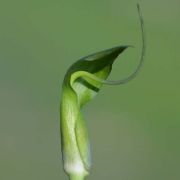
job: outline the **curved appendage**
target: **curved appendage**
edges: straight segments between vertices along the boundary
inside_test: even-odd
[[[142,41],[142,49],[141,54],[140,61],[135,71],[127,77],[123,79],[115,81],[109,80],[107,80],[101,79],[94,75],[85,71],[78,71],[76,72],[71,75],[71,80],[70,84],[72,85],[75,80],[81,77],[82,78],[88,78],[94,80],[103,84],[112,85],[117,85],[124,84],[135,78],[142,66],[144,62],[144,59],[146,47],[146,41],[145,36],[144,23],[140,8],[139,4],[137,4],[138,13],[141,27]]]

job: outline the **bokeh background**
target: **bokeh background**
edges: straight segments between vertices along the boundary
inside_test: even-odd
[[[131,73],[137,66],[141,50],[141,34],[136,5],[136,0],[90,0],[1,0],[0,5],[0,179],[5,180],[68,180],[63,171],[60,148],[59,125],[59,105],[62,81],[67,68],[78,59],[88,54],[118,45],[131,44],[136,48],[130,48],[119,57],[114,66],[110,79],[121,79]],[[92,146],[93,162],[92,172],[88,180],[107,180],[111,179],[134,180],[180,180],[180,174],[180,93],[180,61],[179,57],[180,31],[180,0],[145,0],[140,2],[141,7],[145,21],[147,44],[146,60],[143,68],[137,78],[127,84],[119,86],[104,86],[96,98],[87,105],[83,111],[88,127]]]

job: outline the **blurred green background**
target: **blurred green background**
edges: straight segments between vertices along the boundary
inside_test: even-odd
[[[88,54],[118,45],[131,44],[136,46],[124,52],[115,63],[110,79],[121,79],[131,73],[137,65],[139,60],[141,47],[140,26],[136,6],[136,0],[98,0],[50,0],[0,0],[0,7],[0,179],[5,180],[68,180],[63,171],[60,148],[59,125],[59,105],[62,81],[67,68],[78,59]],[[180,28],[180,0],[145,0],[140,2],[141,7],[145,21],[147,42],[146,63],[136,79],[125,85],[119,86],[104,86],[96,98],[84,108],[84,115],[87,120],[92,147],[93,165],[91,174],[87,179],[92,180],[107,180],[111,179],[134,180],[180,180],[180,174],[180,94],[180,64],[179,60]]]

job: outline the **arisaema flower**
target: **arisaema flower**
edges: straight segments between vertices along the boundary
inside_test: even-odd
[[[81,59],[74,63],[68,70],[63,81],[61,101],[60,112],[61,110],[60,116],[61,135],[62,149],[64,168],[65,172],[69,175],[70,180],[82,180],[88,175],[91,166],[90,149],[89,139],[85,122],[81,112],[82,107],[89,101],[98,93],[101,88],[103,84],[109,84],[113,85],[120,84],[127,82],[131,79],[134,78],[137,73],[142,65],[143,61],[144,53],[144,36],[142,36],[143,44],[141,59],[139,64],[137,68],[130,76],[125,79],[118,81],[111,81],[107,80],[112,68],[113,63],[118,56],[126,49],[130,46],[120,46],[116,47],[92,54]],[[143,21],[140,15],[142,33],[143,35]],[[139,11],[139,5],[138,8]]]

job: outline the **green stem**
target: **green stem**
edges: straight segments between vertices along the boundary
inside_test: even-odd
[[[84,175],[80,175],[76,174],[77,175],[71,175],[69,176],[69,180],[85,180],[85,176]]]

